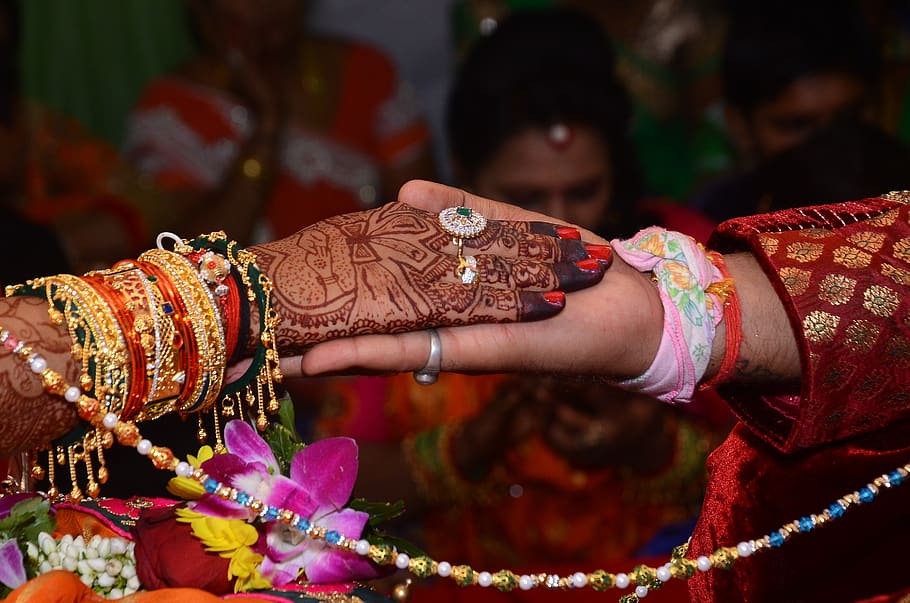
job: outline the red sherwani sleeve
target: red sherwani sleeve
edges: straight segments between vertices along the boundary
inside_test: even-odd
[[[828,505],[910,460],[910,208],[899,193],[886,198],[784,211],[725,222],[712,237],[712,247],[725,252],[752,251],[784,303],[800,348],[803,378],[797,389],[763,397],[753,392],[731,390],[723,392],[741,422],[709,459],[710,480],[702,514],[690,545],[690,556],[709,554],[717,548],[763,537],[787,523],[822,512]],[[731,570],[714,570],[693,578],[690,591],[695,601],[855,601],[910,588],[906,567],[906,544],[910,539],[910,485],[883,490],[872,502],[849,509],[842,518],[789,539],[783,545],[738,561]]]

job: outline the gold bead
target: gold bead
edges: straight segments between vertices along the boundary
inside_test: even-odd
[[[107,483],[109,477],[109,473],[107,467],[101,466],[97,473],[98,481],[102,484]]]
[[[62,375],[51,369],[46,369],[41,374],[43,385],[46,392],[56,395],[63,395],[66,389],[65,382]]]
[[[38,465],[31,466],[31,475],[34,479],[39,480],[43,480],[46,474],[46,472],[44,468]]]
[[[80,376],[80,387],[85,391],[89,391],[92,389],[94,382],[92,378],[88,374],[84,374]]]
[[[90,481],[87,486],[87,491],[88,495],[92,498],[96,498],[100,492],[100,487],[98,483],[94,481]]]
[[[102,442],[102,446],[106,449],[111,448],[114,442],[114,438],[113,434],[109,431],[105,431],[101,437]]]
[[[83,497],[83,493],[78,486],[74,486],[69,495],[69,499],[73,502],[80,502]]]
[[[59,489],[55,486],[53,486],[48,489],[47,494],[49,499],[53,501],[57,499],[58,498],[60,494]]]
[[[260,414],[256,421],[257,427],[259,431],[264,431],[269,427],[269,422],[265,415]]]
[[[174,459],[174,454],[169,448],[163,447],[153,446],[150,456],[153,465],[158,469],[167,469],[171,466]]]
[[[453,566],[451,574],[456,583],[462,586],[467,586],[473,584],[475,575],[474,571],[470,566],[464,565]]]
[[[197,432],[197,441],[204,444],[208,437],[207,432],[204,428],[200,428]]]
[[[410,588],[412,581],[408,578],[405,582],[397,584],[393,587],[391,595],[393,600],[399,603],[406,603],[410,598]]]
[[[411,573],[418,577],[425,578],[431,576],[436,570],[431,559],[425,556],[418,556],[416,557],[410,557],[409,568],[408,568]]]
[[[373,562],[379,565],[387,564],[391,563],[392,557],[392,551],[391,547],[384,545],[374,545],[370,547],[368,555]]]
[[[94,416],[100,414],[101,406],[99,401],[84,395],[79,398],[77,402],[77,411],[81,419],[88,421]]]
[[[117,426],[114,428],[114,432],[119,443],[126,446],[133,447],[138,443],[140,436],[138,428],[132,423],[118,422]]]

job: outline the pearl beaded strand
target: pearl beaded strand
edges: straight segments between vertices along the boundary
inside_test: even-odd
[[[635,589],[619,598],[620,603],[636,603],[671,579],[688,579],[697,572],[706,572],[716,568],[728,569],[737,561],[753,554],[778,548],[797,535],[807,533],[843,517],[849,508],[873,502],[881,493],[905,483],[910,475],[910,462],[877,477],[864,486],[839,498],[820,512],[801,517],[763,536],[718,549],[709,555],[691,559],[686,558],[687,544],[675,548],[670,561],[659,567],[640,565],[628,572],[612,573],[600,570],[563,575],[544,573],[519,575],[507,569],[494,572],[478,571],[467,565],[457,565],[423,556],[411,557],[388,545],[374,544],[365,539],[352,539],[334,530],[329,530],[290,510],[271,506],[245,492],[221,483],[187,461],[178,461],[169,449],[156,446],[142,436],[134,423],[121,421],[115,413],[101,414],[100,402],[86,395],[76,386],[68,385],[60,374],[48,368],[45,359],[0,326],[0,344],[29,366],[30,370],[41,377],[46,390],[76,404],[82,419],[113,433],[121,444],[135,447],[138,453],[148,457],[157,468],[172,471],[178,476],[196,480],[207,493],[238,504],[249,510],[251,521],[269,522],[280,521],[308,538],[366,557],[378,565],[393,565],[422,578],[437,576],[451,579],[461,586],[494,587],[502,591],[541,589],[564,591],[589,587],[597,591]]]

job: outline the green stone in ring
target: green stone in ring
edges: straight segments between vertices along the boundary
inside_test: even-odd
[[[483,215],[467,207],[459,206],[447,208],[441,211],[438,217],[439,223],[444,231],[454,237],[465,239],[473,238],[479,235],[486,229],[487,221]]]

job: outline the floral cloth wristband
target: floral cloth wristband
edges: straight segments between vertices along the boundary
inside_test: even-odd
[[[664,311],[664,328],[658,351],[650,367],[641,376],[616,384],[625,389],[645,393],[667,402],[689,402],[710,361],[711,349],[717,326],[723,318],[723,303],[713,293],[706,291],[710,285],[723,279],[722,273],[709,259],[704,249],[692,237],[657,227],[652,227],[641,231],[629,239],[611,241],[615,252],[626,262],[640,271],[651,271],[657,284]]]

